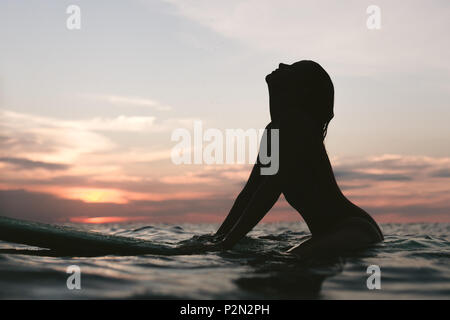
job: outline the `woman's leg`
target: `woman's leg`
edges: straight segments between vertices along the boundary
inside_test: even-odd
[[[351,251],[357,249],[361,249],[382,241],[383,239],[377,228],[368,221],[362,218],[355,217],[347,219],[344,223],[338,225],[335,229],[328,234],[318,237],[313,237],[297,246],[290,249],[288,253],[294,254],[302,257],[339,255],[347,251]]]

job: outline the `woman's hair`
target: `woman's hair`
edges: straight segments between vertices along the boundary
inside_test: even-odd
[[[326,137],[328,125],[334,115],[333,111],[334,99],[334,87],[331,79],[327,72],[316,62],[308,60],[302,60],[291,65],[293,80],[295,88],[294,92],[300,96],[297,97],[300,104],[300,108],[304,109],[319,124],[322,129],[323,138]]]

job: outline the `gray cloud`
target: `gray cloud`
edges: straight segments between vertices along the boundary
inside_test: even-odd
[[[430,176],[433,177],[446,178],[450,178],[450,169],[446,168],[443,169],[435,170],[430,173]]]
[[[338,180],[349,180],[364,179],[376,181],[405,181],[412,180],[412,178],[406,175],[402,174],[374,174],[361,172],[349,170],[336,170],[335,175]]]
[[[390,159],[379,159],[381,160],[368,159],[356,161],[355,163],[343,165],[339,166],[343,169],[359,168],[362,169],[373,169],[406,170],[411,171],[424,170],[429,168],[433,166],[433,163],[428,162],[423,159],[419,159],[414,161],[406,161],[410,157],[407,156],[403,157],[398,157]]]
[[[420,205],[414,204],[416,205],[392,206],[374,207],[368,206],[364,206],[364,209],[375,216],[378,214],[397,214],[406,217],[421,217],[426,218],[427,216],[440,215],[446,215],[450,216],[450,205]]]
[[[362,189],[367,188],[373,186],[370,184],[358,184],[354,185],[344,184],[339,184],[339,186],[342,190],[346,191],[344,190],[358,189]]]
[[[65,164],[51,163],[39,161],[35,161],[23,158],[7,157],[0,157],[0,162],[10,164],[20,169],[44,169],[53,171],[54,170],[64,170],[69,168],[70,166]]]

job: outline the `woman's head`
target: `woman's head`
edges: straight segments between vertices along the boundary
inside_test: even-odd
[[[278,118],[282,113],[288,109],[292,109],[295,111],[301,111],[306,113],[323,128],[323,136],[325,137],[327,128],[329,121],[333,118],[334,90],[333,84],[328,74],[318,63],[307,60],[303,60],[290,65],[280,63],[279,68],[265,77],[269,88],[270,102],[270,111],[272,119]]]

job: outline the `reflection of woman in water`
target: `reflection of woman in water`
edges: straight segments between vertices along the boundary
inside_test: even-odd
[[[220,246],[226,249],[231,248],[259,222],[271,208],[282,193],[290,205],[300,212],[311,232],[311,238],[288,251],[301,256],[322,255],[366,247],[372,244],[383,240],[383,236],[375,221],[363,210],[348,200],[342,193],[337,184],[323,143],[329,122],[333,117],[334,88],[330,77],[320,65],[312,61],[300,61],[291,65],[280,64],[278,68],[266,77],[269,89],[271,122],[266,129],[279,129],[280,163],[278,172],[273,175],[261,175],[262,164],[258,159],[245,186],[237,198],[229,214],[215,235],[215,241],[219,241]]]

